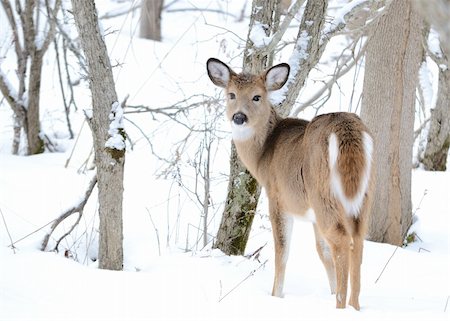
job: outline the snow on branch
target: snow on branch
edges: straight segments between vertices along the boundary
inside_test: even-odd
[[[282,37],[285,33],[289,26],[292,20],[300,9],[303,4],[306,0],[297,0],[290,8],[275,34],[272,36],[271,41],[268,46],[269,51],[276,48],[274,47],[281,41]]]
[[[15,89],[11,83],[9,81],[7,77],[2,71],[0,68],[0,90],[7,101],[12,105],[18,101],[18,95]]]
[[[0,92],[6,100],[15,113],[16,115],[20,115],[25,112],[27,103],[26,94],[23,95],[22,99],[19,99],[18,93],[14,87],[9,81],[6,75],[5,75],[0,68]]]
[[[325,26],[322,35],[321,42],[325,38],[330,37],[337,32],[345,28],[347,21],[358,11],[362,8],[366,7],[367,3],[368,4],[374,1],[372,0],[353,0],[347,4],[337,11],[332,21]]]
[[[256,20],[254,25],[253,25],[249,35],[250,40],[253,42],[254,47],[264,51],[266,53],[273,51],[280,41],[288,28],[292,20],[298,12],[305,1],[306,0],[296,0],[294,4],[291,6],[284,19],[275,33],[271,37],[267,36],[268,26],[257,21]]]
[[[112,149],[120,150],[124,150],[126,145],[125,144],[125,140],[126,138],[124,130],[123,119],[123,114],[124,114],[122,106],[116,101],[112,104],[111,108],[111,112],[109,116],[111,122],[110,123],[108,133],[109,137],[105,144],[105,147]]]
[[[271,41],[272,38],[266,35],[269,28],[269,26],[260,22],[256,21],[255,22],[250,32],[249,37],[251,41],[252,41],[255,48],[263,48],[267,46]]]

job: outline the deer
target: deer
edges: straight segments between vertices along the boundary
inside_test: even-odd
[[[373,158],[374,141],[367,127],[355,113],[339,112],[318,115],[310,121],[279,116],[269,100],[270,93],[282,88],[288,80],[291,67],[285,63],[277,64],[258,75],[235,72],[223,62],[213,57],[207,60],[207,73],[213,84],[224,89],[226,96],[226,116],[231,125],[231,134],[238,156],[245,166],[266,192],[275,250],[275,273],[272,291],[273,296],[282,297],[294,216],[306,219],[313,223],[317,253],[325,268],[331,292],[336,295],[336,308],[346,308],[349,273],[351,288],[349,304],[359,311],[360,279],[364,240],[372,203],[374,184]]]

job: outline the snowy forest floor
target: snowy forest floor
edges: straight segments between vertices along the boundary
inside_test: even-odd
[[[315,250],[312,228],[309,223],[299,222],[295,224],[285,287],[285,299],[270,297],[273,273],[273,249],[270,231],[262,229],[252,235],[249,246],[249,255],[267,242],[257,258],[229,257],[216,250],[206,250],[186,253],[178,248],[166,248],[160,257],[135,250],[143,247],[125,232],[125,248],[126,264],[124,273],[97,270],[94,262],[87,267],[57,254],[38,251],[44,232],[40,231],[17,243],[14,250],[8,246],[10,241],[3,223],[1,235],[0,260],[0,320],[269,320],[292,320],[296,319],[319,320],[448,320],[449,314],[449,199],[450,181],[448,173],[430,173],[418,170],[413,172],[413,196],[416,219],[413,229],[418,236],[417,241],[403,248],[366,241],[362,271],[361,312],[349,307],[344,310],[335,310],[335,298],[330,294],[325,272]],[[32,157],[0,156],[1,210],[7,227],[14,241],[50,221],[54,212],[55,200],[74,193],[76,174],[63,170],[65,154],[46,154]],[[133,214],[125,210],[125,226],[132,224]],[[147,233],[152,234],[152,228],[147,223]],[[133,261],[133,255],[141,259]]]

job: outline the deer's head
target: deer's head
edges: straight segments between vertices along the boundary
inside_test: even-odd
[[[286,83],[290,69],[289,65],[284,63],[275,66],[263,72],[259,75],[254,75],[243,73],[238,74],[223,62],[214,58],[210,58],[207,62],[207,69],[209,77],[214,84],[225,89],[227,100],[227,118],[231,122],[233,135],[233,140],[246,140],[252,137],[258,128],[264,128],[268,121],[271,113],[271,104],[269,100],[269,92],[280,89]]]

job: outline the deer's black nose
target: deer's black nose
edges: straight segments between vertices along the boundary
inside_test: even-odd
[[[241,125],[246,122],[247,122],[247,116],[241,112],[237,112],[239,113],[235,113],[232,118],[233,122],[237,125]]]

